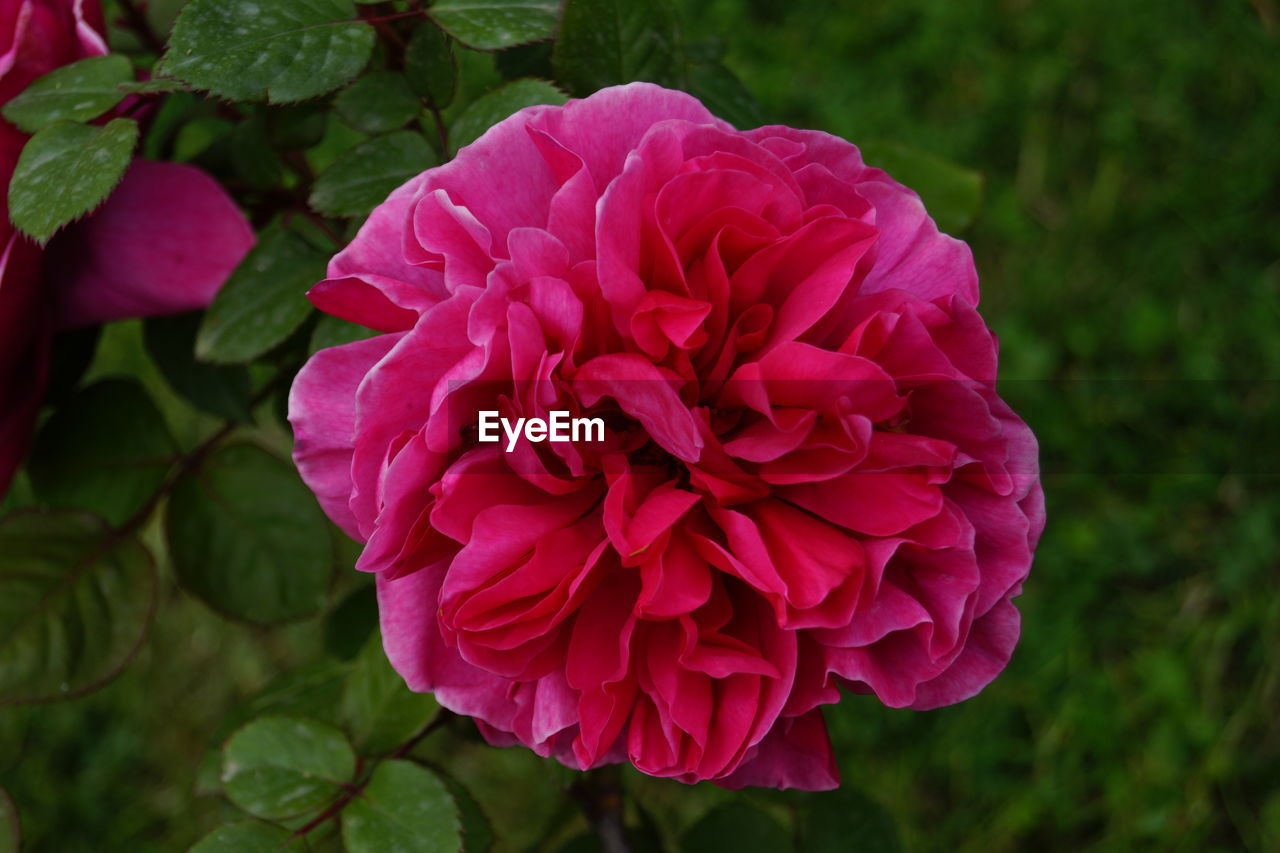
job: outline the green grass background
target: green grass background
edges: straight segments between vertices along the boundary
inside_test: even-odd
[[[826,130],[853,140],[889,139],[940,155],[983,174],[984,204],[968,231],[982,278],[985,316],[1001,337],[1004,392],[1041,436],[1050,520],[1023,598],[1023,639],[1006,674],[972,702],[927,714],[887,710],[868,697],[850,697],[828,715],[846,781],[889,811],[906,850],[1012,851],[1031,850],[1280,850],[1280,502],[1277,404],[1280,399],[1280,19],[1274,0],[897,0],[890,2],[683,0],[687,34],[722,41],[728,63],[761,99],[769,120]],[[202,760],[229,709],[288,668],[318,657],[319,621],[267,632],[230,625],[171,588],[151,642],[125,675],[99,694],[59,706],[0,710],[0,781],[19,801],[33,850],[179,850],[216,821],[225,807],[198,784]],[[467,742],[445,754],[476,791],[512,850],[528,847],[561,813],[548,766],[523,751],[494,751]],[[685,823],[727,795],[708,786],[688,789],[631,775],[627,782],[643,801]]]

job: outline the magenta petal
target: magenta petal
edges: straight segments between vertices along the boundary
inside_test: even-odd
[[[1006,598],[998,603],[985,615],[973,623],[964,649],[952,665],[939,675],[917,686],[915,701],[909,706],[917,710],[926,710],[959,702],[973,697],[1003,670],[1009,660],[1020,633],[1020,613]]]
[[[253,232],[239,209],[213,178],[193,166],[136,160],[117,189],[96,213],[54,243],[49,250],[47,279],[57,288],[60,302],[59,328],[81,326],[133,317],[161,315],[205,307],[255,243]]]
[[[356,414],[355,409],[356,390],[371,368],[387,353],[401,336],[384,335],[320,351],[299,372],[292,387],[289,400],[289,419],[295,434],[294,459],[305,482],[314,492],[327,515],[352,538],[363,540],[348,504],[352,488],[351,471]]]
[[[840,778],[821,712],[815,709],[798,717],[781,720],[756,747],[754,755],[744,760],[732,774],[716,781],[723,787],[734,789],[752,786],[813,791],[831,790],[839,786]]]

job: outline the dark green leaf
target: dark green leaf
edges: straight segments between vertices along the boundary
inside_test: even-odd
[[[415,118],[422,110],[422,105],[403,75],[393,71],[383,70],[373,72],[363,76],[344,90],[335,98],[334,105],[339,116],[353,128],[372,135],[386,133],[403,127]]]
[[[176,22],[159,72],[176,77],[200,89],[231,100],[268,100],[276,104],[304,100],[333,91],[356,76],[369,60],[376,36],[372,26],[358,20],[352,0],[194,0],[183,9]]]
[[[168,544],[175,572],[183,586],[220,612],[252,623],[267,624],[308,616],[323,607],[334,563],[329,537],[322,535],[326,522],[310,491],[300,482],[293,467],[254,445],[238,444],[220,448],[179,479],[171,495],[166,516]]]
[[[800,802],[798,817],[803,850],[818,853],[835,853],[848,850],[853,846],[861,853],[896,853],[901,849],[892,817],[877,803],[853,788],[845,787],[833,791],[806,794]]]
[[[553,56],[557,77],[574,95],[586,95],[600,88],[640,80],[669,84],[675,74],[678,39],[678,23],[676,13],[668,0],[567,0]]]
[[[351,660],[358,654],[378,628],[379,618],[376,590],[373,584],[368,584],[350,592],[325,620],[325,648],[332,655],[342,660]]]
[[[763,111],[759,103],[734,74],[719,62],[703,62],[692,66],[689,71],[688,90],[700,99],[712,113],[741,129],[757,127],[764,122]]]
[[[488,92],[469,105],[456,121],[450,131],[450,142],[456,150],[476,140],[493,125],[525,107],[542,104],[563,104],[567,99],[563,92],[545,81],[534,79],[521,79],[503,85]]]
[[[55,507],[94,510],[113,524],[121,524],[146,504],[160,487],[178,452],[162,416],[142,386],[132,379],[104,379],[79,391],[69,402],[59,408],[39,432],[28,466],[35,493],[42,503]]]
[[[281,227],[264,233],[260,242],[242,262],[215,298],[205,316],[196,340],[196,355],[199,360],[217,363],[244,363],[273,349],[299,327],[310,313],[311,307],[304,294],[324,276],[328,257],[297,235]]]
[[[45,241],[63,226],[97,207],[117,185],[130,161],[139,130],[134,120],[118,118],[101,127],[90,126],[64,121],[48,125],[29,140],[20,155],[9,189],[8,199],[11,218],[15,226],[38,241]]]
[[[378,332],[331,315],[323,314],[317,323],[312,335],[309,349],[310,355],[323,349],[363,340],[378,334]]]
[[[164,94],[188,91],[188,87],[180,81],[170,78],[154,77],[148,80],[138,81],[131,80],[117,84],[117,88],[121,93],[140,94]]]
[[[970,224],[981,206],[983,191],[983,182],[980,174],[931,153],[892,142],[873,141],[860,145],[865,160],[869,165],[884,169],[893,177],[919,193],[929,213],[943,232],[959,233]]]
[[[21,846],[21,827],[19,814],[11,798],[4,789],[0,787],[0,853],[18,853]]]
[[[461,837],[457,809],[442,781],[432,772],[407,760],[385,761],[378,766],[365,789],[343,811],[341,818],[343,841],[350,853],[385,853],[393,850],[420,853],[455,853],[461,849]]]
[[[114,54],[89,58],[58,68],[36,80],[4,106],[2,112],[6,119],[27,133],[32,133],[57,120],[87,121],[103,114],[122,100],[126,94],[117,86],[133,78],[132,66],[126,57]]]
[[[174,390],[201,410],[226,419],[244,422],[250,420],[250,381],[247,369],[240,366],[218,366],[195,360],[195,340],[202,318],[201,312],[189,312],[184,314],[166,317],[150,318],[144,322],[144,340],[149,355]]]
[[[561,3],[556,0],[439,0],[428,9],[433,19],[462,44],[480,50],[495,50],[533,41],[550,38],[555,30]]]
[[[339,796],[355,776],[356,758],[345,736],[339,729],[324,723],[299,717],[273,715],[258,718],[233,734],[223,748],[222,780],[225,793],[232,802],[252,815],[270,820],[280,820],[307,815],[322,808]]]
[[[82,513],[16,513],[0,521],[0,694],[0,702],[34,702],[68,698],[92,691],[115,676],[136,652],[150,625],[156,593],[155,569],[150,555],[133,537],[113,534],[101,519]]]
[[[442,772],[437,772],[457,805],[460,818],[463,842],[462,849],[465,853],[487,853],[493,846],[493,832],[490,820],[472,794],[462,784],[452,777]]]
[[[767,813],[742,801],[732,801],[716,807],[685,832],[679,848],[686,853],[786,853],[794,848],[786,830]],[[846,839],[843,850],[852,849],[852,839]]]
[[[349,664],[330,661],[320,661],[285,672],[244,702],[234,708],[223,723],[221,733],[224,738],[231,729],[237,728],[253,718],[267,714],[301,716],[337,725],[341,722],[341,700],[351,668]]]
[[[220,722],[214,738],[217,746],[208,751],[198,770],[196,783],[199,795],[220,794],[221,745],[231,733],[253,719],[267,714],[305,717],[336,725],[341,723],[341,700],[350,664],[323,660],[286,671],[248,699],[235,706]]]
[[[261,112],[257,112],[249,118],[236,124],[229,137],[229,145],[231,162],[238,176],[251,186],[259,189],[270,188],[280,180],[283,168],[280,157],[272,147],[269,140],[266,116]]]
[[[344,717],[359,753],[370,755],[383,755],[391,752],[423,729],[440,710],[432,694],[410,692],[401,676],[393,669],[384,652],[380,634],[376,634],[367,641],[357,658],[348,680],[342,703]]]
[[[259,820],[244,820],[222,825],[205,836],[190,849],[189,853],[278,853],[286,853],[309,850],[309,846],[304,837],[296,837],[289,829]]]
[[[182,162],[192,162],[207,158],[210,153],[224,150],[236,127],[231,121],[213,116],[200,116],[181,125],[174,137],[172,155],[172,159]]]
[[[314,104],[297,104],[274,107],[268,110],[268,132],[270,144],[274,147],[283,150],[303,150],[318,144],[324,138],[328,123],[329,114],[326,107]]]
[[[440,28],[427,20],[415,29],[406,48],[404,74],[413,90],[441,110],[451,104],[456,92],[458,73],[457,62],[450,39]]]
[[[330,216],[358,216],[367,214],[405,181],[435,164],[435,157],[429,145],[421,135],[410,131],[399,131],[363,143],[340,157],[317,179],[310,197],[310,205],[317,211]]]
[[[513,80],[524,77],[533,77],[547,79],[554,79],[554,71],[551,60],[552,52],[552,44],[548,42],[538,42],[502,50],[495,55],[493,63],[504,80]]]

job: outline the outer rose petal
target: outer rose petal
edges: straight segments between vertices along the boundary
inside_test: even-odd
[[[746,760],[730,775],[716,781],[722,786],[734,789],[753,786],[814,791],[830,790],[839,786],[840,776],[830,745],[824,720],[819,709],[814,709],[800,716],[781,721],[755,749],[754,755]]]
[[[289,419],[295,434],[294,458],[303,479],[316,495],[327,515],[352,538],[363,541],[348,503],[352,487],[351,466],[354,444],[356,390],[370,369],[393,347],[401,335],[383,335],[377,337],[319,351],[299,372],[291,389],[289,400]]]
[[[382,574],[376,576],[382,636],[388,659],[413,691],[433,692],[442,705],[457,713],[474,717],[509,731],[516,706],[508,695],[508,680],[466,663],[455,650],[444,643],[436,618],[439,608],[440,586],[447,565],[437,564],[400,578],[390,579]]]
[[[132,164],[120,186],[91,218],[56,241],[49,250],[49,279],[60,289],[58,325],[62,328],[95,324],[124,318],[175,313],[205,307],[254,244],[254,233],[238,208],[213,178],[189,165],[138,160]]]
[[[1020,613],[1006,597],[985,615],[974,622],[964,649],[954,663],[940,675],[917,686],[915,701],[909,706],[916,710],[927,710],[963,701],[976,695],[1002,671],[1009,661],[1020,634]]]

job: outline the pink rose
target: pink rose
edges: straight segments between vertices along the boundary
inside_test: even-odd
[[[188,165],[135,161],[112,196],[95,214],[56,237],[47,253],[12,227],[7,210],[8,186],[27,136],[0,118],[0,368],[0,498],[4,494],[28,446],[45,384],[50,337],[53,329],[204,307],[254,243],[252,231],[236,206],[211,177]],[[99,0],[0,0],[0,105],[8,102],[38,77],[68,63],[107,52]]]
[[[366,544],[358,568],[376,572],[385,650],[409,685],[476,719],[492,743],[521,743],[578,768],[628,760],[645,773],[693,782],[824,789],[838,779],[819,706],[840,700],[840,685],[895,707],[932,708],[972,697],[1005,666],[1019,633],[1014,606],[1044,520],[1034,436],[995,394],[996,345],[977,312],[978,281],[967,245],[939,233],[915,194],[864,162],[854,145],[822,133],[776,126],[736,132],[688,95],[634,83],[558,107],[530,107],[496,126],[447,165],[428,171],[391,194],[309,295],[317,307],[385,334],[318,353],[299,374],[290,399],[298,466],[335,523]],[[562,411],[605,419],[604,441],[479,443],[478,411],[495,410],[511,421]]]

